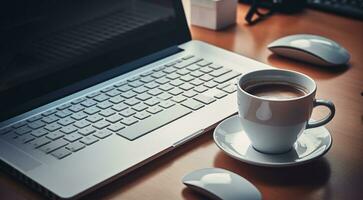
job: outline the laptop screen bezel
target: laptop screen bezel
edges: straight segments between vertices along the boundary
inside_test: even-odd
[[[58,74],[54,74],[16,87],[9,91],[7,91],[1,95],[0,99],[1,103],[0,110],[0,121],[3,121],[12,117],[41,106],[81,90],[96,84],[97,82],[93,82],[89,84],[84,84],[86,80],[82,80],[82,83],[77,86],[77,82],[81,82],[81,81],[71,82],[68,84],[62,84],[62,78],[70,78],[65,75],[73,72],[65,70]],[[172,1],[175,11],[176,21],[178,29],[175,33],[174,37],[169,40],[165,49],[179,45],[191,40],[191,36],[185,16],[183,5],[181,0],[174,0]],[[80,65],[112,65],[115,67],[122,65],[127,65],[130,61],[120,64],[103,62],[107,60],[107,56],[100,58],[96,58]],[[118,76],[143,66],[132,65],[133,67],[126,69],[115,75]],[[58,83],[60,84],[55,84],[54,88],[47,87],[47,82]],[[118,52],[110,52],[110,57],[114,56]],[[135,58],[134,60],[140,59],[146,55],[142,55],[144,56]],[[104,81],[101,77],[98,82],[98,83]],[[92,77],[87,77],[87,79],[92,79]],[[7,101],[2,101],[1,99],[5,100],[5,97]],[[151,54],[156,52],[150,52]],[[27,91],[33,91],[30,93]],[[108,68],[109,70],[113,68]]]

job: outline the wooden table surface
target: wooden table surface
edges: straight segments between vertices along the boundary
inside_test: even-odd
[[[193,39],[201,40],[271,65],[280,68],[295,70],[306,74],[315,79],[318,85],[317,97],[331,100],[335,103],[337,111],[334,119],[326,126],[331,132],[333,139],[333,146],[325,156],[318,160],[302,166],[286,168],[272,168],[258,167],[243,163],[227,156],[214,144],[211,132],[196,139],[129,174],[86,196],[85,199],[96,199],[100,198],[136,200],[147,199],[159,200],[164,199],[206,199],[186,188],[181,182],[181,178],[187,173],[196,169],[208,167],[218,167],[227,169],[239,174],[252,182],[262,192],[264,200],[275,199],[363,199],[362,181],[363,177],[363,53],[363,22],[316,11],[308,10],[296,15],[275,15],[253,26],[246,25],[243,19],[248,7],[244,5],[238,5],[238,24],[229,28],[218,32],[191,26]],[[267,44],[276,39],[283,36],[298,33],[309,33],[325,36],[342,44],[352,55],[350,67],[344,70],[336,70],[308,65],[274,56],[266,48]],[[0,171],[0,196],[9,199],[39,199],[43,197]],[[316,118],[326,113],[325,110],[320,110],[313,113]]]

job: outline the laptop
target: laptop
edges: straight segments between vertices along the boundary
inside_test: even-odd
[[[235,80],[243,73],[259,69],[269,68],[269,66],[200,41],[192,40],[185,17],[181,1],[177,0],[102,0],[46,1],[36,0],[29,2],[24,0],[14,1],[1,1],[0,35],[0,148],[1,168],[33,188],[51,198],[77,198],[110,182],[172,150],[215,127],[216,123],[237,112]]]

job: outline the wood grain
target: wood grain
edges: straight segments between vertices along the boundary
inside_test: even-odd
[[[238,5],[238,21],[236,25],[218,32],[191,26],[193,39],[201,40],[271,65],[279,68],[295,70],[307,74],[317,81],[318,87],[317,97],[331,100],[336,104],[337,112],[332,122],[327,125],[333,136],[333,147],[324,157],[312,163],[296,167],[277,169],[251,166],[233,159],[220,151],[213,141],[211,133],[205,135],[156,160],[116,181],[84,197],[86,199],[126,199],[130,200],[151,199],[186,199],[191,200],[204,198],[186,188],[180,181],[185,174],[195,169],[207,167],[221,167],[235,172],[248,179],[260,189],[265,200],[298,199],[362,199],[363,195],[361,183],[363,179],[363,95],[363,22],[316,11],[308,10],[296,15],[283,15],[277,14],[253,26],[246,25],[243,19],[248,7],[243,5]],[[335,40],[351,52],[352,57],[349,68],[339,69],[317,67],[285,59],[271,54],[266,48],[267,44],[280,37],[298,33],[308,33],[321,35]],[[0,171],[0,196],[9,199],[36,199],[43,198],[38,194]],[[316,118],[324,114],[324,109],[313,113]]]

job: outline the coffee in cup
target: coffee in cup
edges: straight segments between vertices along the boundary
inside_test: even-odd
[[[305,129],[321,126],[329,122],[333,117],[335,113],[335,109],[334,105],[331,101],[319,100],[315,100],[316,88],[316,83],[309,77],[300,73],[291,71],[274,69],[269,69],[250,72],[241,76],[237,85],[238,89],[237,95],[239,115],[240,121],[245,132],[251,141],[252,146],[257,150],[264,153],[283,153],[289,151]],[[309,122],[314,106],[327,106],[330,110],[330,114],[321,120]]]

